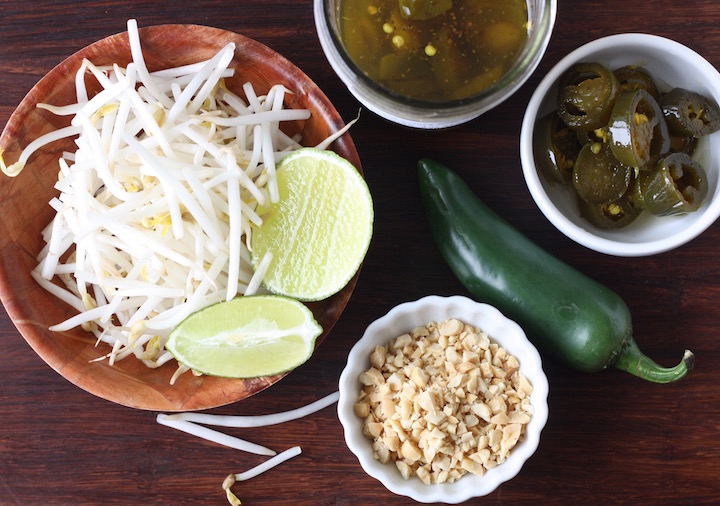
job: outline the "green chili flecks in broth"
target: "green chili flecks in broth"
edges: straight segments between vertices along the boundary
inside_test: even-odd
[[[421,101],[440,102],[468,98],[481,92],[497,81],[512,65],[528,37],[528,16],[526,0],[344,0],[341,5],[340,28],[343,44],[351,59],[370,79],[397,94]]]

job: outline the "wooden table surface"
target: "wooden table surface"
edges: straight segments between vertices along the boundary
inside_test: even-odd
[[[555,230],[534,204],[522,178],[518,139],[525,106],[542,76],[567,53],[591,39],[622,32],[648,32],[672,38],[694,49],[720,67],[720,6],[713,0],[640,2],[575,0],[560,2],[555,30],[547,53],[532,78],[504,104],[467,125],[442,132],[413,131],[388,123],[365,110],[352,132],[375,203],[375,234],[355,291],[341,319],[310,361],[269,389],[239,403],[211,410],[221,414],[264,414],[298,407],[335,391],[348,352],[369,323],[399,303],[431,294],[467,294],[442,260],[429,235],[417,190],[416,160],[429,155],[456,169],[487,204],[544,248],[620,293],[630,306],[640,347],[662,365],[675,365],[687,347],[696,354],[695,368],[686,379],[671,385],[653,385],[617,371],[583,375],[551,361],[544,363],[550,383],[550,416],[539,447],[515,479],[469,504],[667,504],[715,503],[720,497],[720,354],[718,350],[720,319],[720,226],[715,225],[697,239],[674,251],[646,258],[620,258],[596,253],[577,245]],[[265,459],[209,443],[156,424],[155,413],[118,406],[78,389],[52,370],[30,349],[2,309],[0,318],[0,504],[227,504],[220,484],[228,473],[246,470]],[[165,23],[205,24],[242,33],[275,49],[300,67],[327,93],[347,122],[356,116],[359,106],[328,65],[315,34],[311,2],[294,0],[94,1],[2,0],[0,7],[0,129],[28,90],[53,66],[91,42],[124,30],[128,18],[135,17],[141,26]],[[226,429],[230,433],[279,450],[300,444],[304,453],[279,467],[234,489],[246,505],[317,505],[414,504],[410,499],[395,496],[365,474],[344,443],[342,429],[333,406],[302,420],[255,430]]]

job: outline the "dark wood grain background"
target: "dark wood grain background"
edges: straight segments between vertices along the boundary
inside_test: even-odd
[[[418,194],[415,166],[420,157],[431,156],[458,170],[487,204],[543,247],[621,294],[631,308],[639,347],[663,365],[675,365],[687,347],[696,354],[696,367],[686,379],[673,385],[653,385],[615,370],[587,376],[549,361],[544,365],[550,381],[550,417],[537,451],[514,480],[470,504],[708,504],[720,501],[720,354],[718,350],[720,319],[720,226],[716,225],[694,241],[676,250],[648,258],[618,258],[588,251],[559,234],[536,208],[522,179],[518,139],[524,108],[541,77],[566,53],[597,37],[624,32],[648,32],[672,38],[703,54],[714,66],[720,66],[720,4],[712,0],[643,2],[574,0],[560,2],[556,26],[548,51],[533,77],[506,103],[465,126],[442,132],[413,131],[387,123],[365,110],[352,132],[376,206],[375,234],[357,286],[342,318],[311,360],[273,387],[239,403],[211,411],[224,414],[261,414],[294,408],[334,392],[348,352],[368,324],[397,304],[429,294],[466,294],[442,260],[429,235]],[[0,314],[0,504],[225,504],[221,483],[229,472],[241,472],[264,459],[218,446],[155,424],[155,413],[128,409],[92,396],[70,384],[36,357],[2,310]],[[304,70],[327,94],[347,121],[355,117],[359,107],[324,59],[314,28],[311,2],[294,0],[190,1],[101,1],[1,0],[0,9],[0,129],[26,93],[45,73],[79,48],[121,30],[132,16],[143,26],[165,23],[205,24],[242,33],[278,51]],[[411,500],[393,495],[364,473],[345,445],[334,407],[285,425],[250,430],[230,429],[226,431],[279,450],[300,444],[302,455],[234,489],[246,505],[329,505],[414,504]]]

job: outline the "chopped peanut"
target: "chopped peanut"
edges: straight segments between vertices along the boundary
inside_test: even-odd
[[[366,418],[368,417],[370,412],[369,405],[368,403],[364,402],[359,402],[354,404],[354,412],[358,417],[362,418]]]
[[[362,387],[354,409],[357,416],[364,420],[364,435],[372,440],[375,458],[383,463],[394,462],[401,475],[408,480],[413,474],[426,484],[454,482],[468,472],[480,476],[505,461],[513,448],[521,439],[534,411],[529,401],[533,385],[521,374],[519,361],[480,330],[454,318],[439,323],[431,322],[376,348],[370,356],[371,367],[358,377]]]
[[[377,369],[381,369],[384,364],[386,359],[387,349],[383,346],[378,346],[370,356],[370,361],[372,366]]]

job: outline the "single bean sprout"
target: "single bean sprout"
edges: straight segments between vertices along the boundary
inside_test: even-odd
[[[62,153],[56,189],[61,193],[49,202],[57,214],[43,232],[44,246],[32,275],[41,286],[77,310],[79,314],[50,327],[60,333],[80,325],[112,348],[104,357],[111,364],[132,355],[153,369],[173,359],[163,346],[173,327],[188,315],[213,303],[261,290],[262,272],[271,258],[264,259],[256,273],[251,265],[249,249],[251,230],[262,223],[260,208],[279,199],[274,167],[288,153],[300,147],[300,138],[288,136],[279,129],[280,122],[308,120],[310,112],[304,109],[287,110],[282,107],[289,90],[278,84],[261,96],[251,83],[244,84],[244,98],[229,91],[223,80],[235,74],[230,66],[236,46],[230,42],[208,61],[152,72],[145,64],[136,20],[127,21],[132,60],[127,66],[97,66],[84,59],[75,77],[77,103],[63,106],[37,105],[57,115],[71,116],[70,126],[45,134],[27,145],[15,163],[6,166],[0,151],[0,167],[7,176],[17,176],[34,153],[48,143],[76,135],[77,151]],[[102,89],[90,97],[85,86],[85,74],[93,76]],[[319,144],[323,149],[347,130],[347,126]],[[179,365],[170,383],[189,368]]]
[[[204,427],[188,421],[170,419],[168,415],[158,414],[156,419],[158,423],[193,435],[200,438],[215,442],[227,447],[259,455],[272,456],[276,455],[275,451],[257,444]]]
[[[323,409],[337,402],[339,398],[339,392],[334,392],[310,404],[289,411],[265,415],[248,416],[230,415],[218,415],[202,413],[190,412],[170,414],[166,416],[166,420],[184,421],[219,426],[237,428],[253,428],[280,424],[307,416]]]
[[[222,487],[225,492],[229,503],[234,506],[240,505],[241,503],[237,496],[231,491],[231,487],[238,481],[245,481],[253,478],[300,454],[301,454],[301,449],[298,445],[278,454],[264,462],[242,473],[232,474],[228,475],[223,482]]]

